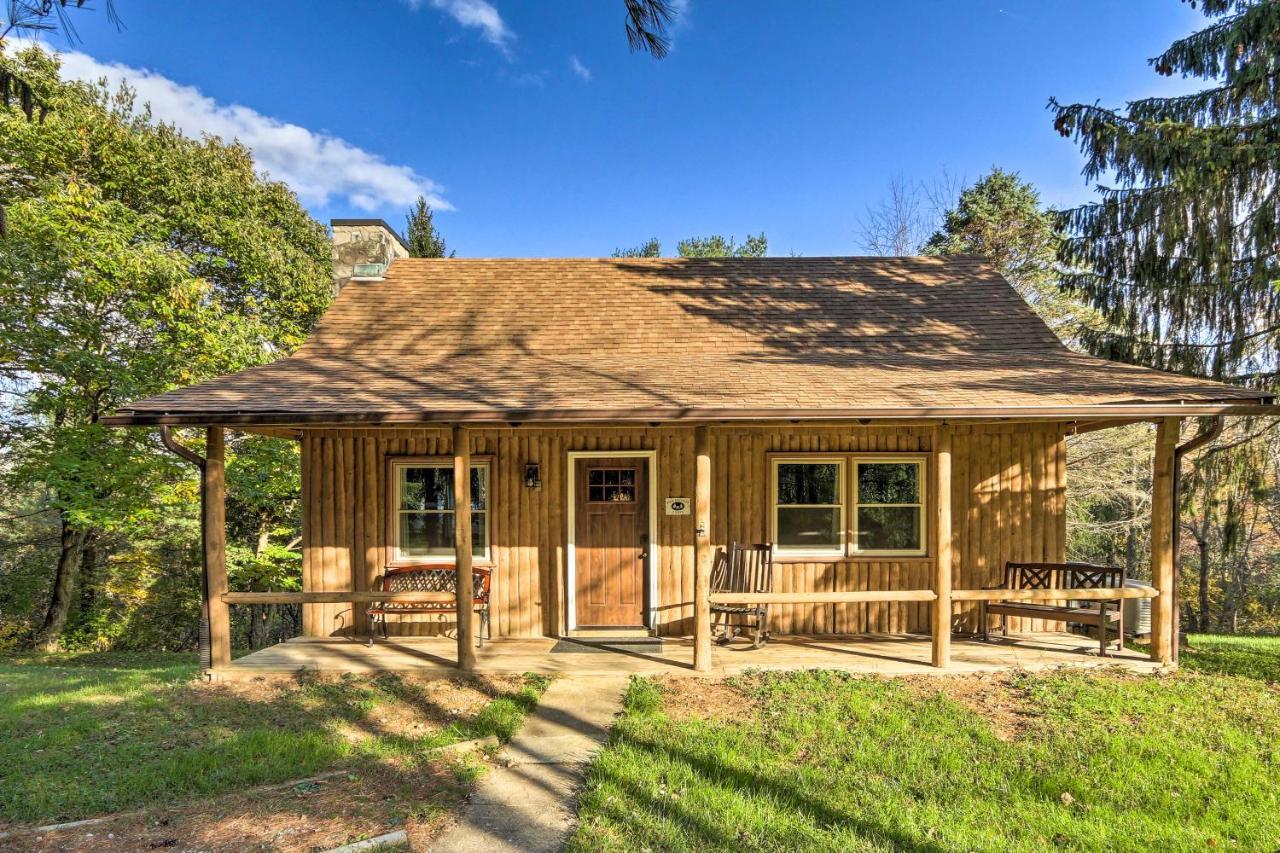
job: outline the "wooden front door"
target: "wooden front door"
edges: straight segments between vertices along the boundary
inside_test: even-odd
[[[646,564],[648,553],[648,468],[646,458],[578,459],[575,475],[575,622],[578,627],[644,627]]]

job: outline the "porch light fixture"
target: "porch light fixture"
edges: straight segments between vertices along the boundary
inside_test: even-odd
[[[542,486],[540,475],[540,467],[538,463],[534,462],[526,462],[524,470],[524,483],[525,487],[533,490],[540,490]]]

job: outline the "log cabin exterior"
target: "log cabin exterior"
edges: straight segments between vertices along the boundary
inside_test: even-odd
[[[228,429],[292,437],[300,442],[303,491],[303,593],[278,593],[273,600],[302,601],[307,636],[364,636],[378,578],[391,566],[458,566],[459,598],[469,600],[470,564],[492,570],[492,631],[496,637],[569,636],[584,630],[641,630],[660,636],[695,636],[694,663],[704,668],[710,649],[707,579],[713,551],[734,541],[775,545],[773,632],[789,634],[930,634],[935,665],[946,666],[952,632],[978,632],[978,603],[1009,561],[1060,562],[1066,559],[1066,435],[1145,419],[1157,424],[1151,587],[1122,594],[1154,597],[1152,657],[1168,662],[1176,652],[1172,510],[1178,436],[1184,417],[1276,413],[1271,400],[1254,391],[1092,358],[1066,349],[995,270],[977,258],[584,259],[416,260],[394,254],[383,270],[347,281],[303,348],[288,358],[132,404],[110,419],[115,425],[208,428],[203,478],[209,628],[213,669],[230,662],[222,523],[222,435]],[[412,636],[457,631],[459,666],[473,665],[471,620],[425,615],[389,619],[391,632]]]

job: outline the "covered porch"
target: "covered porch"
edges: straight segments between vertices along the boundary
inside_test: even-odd
[[[431,667],[536,671],[648,671],[732,672],[733,668],[843,666],[866,672],[912,671],[920,666],[1001,668],[1068,664],[1085,660],[1077,649],[1097,641],[1069,635],[1040,635],[1011,644],[986,644],[961,638],[974,628],[956,623],[957,611],[1000,599],[1036,602],[1153,598],[1151,661],[1170,663],[1175,620],[1171,520],[1174,460],[1179,418],[1160,418],[1155,473],[1151,586],[1105,586],[1093,589],[989,589],[981,576],[958,577],[952,507],[953,425],[937,420],[917,427],[927,471],[927,555],[914,560],[911,572],[886,571],[876,584],[856,584],[833,573],[830,585],[731,595],[709,589],[716,529],[724,540],[723,507],[734,504],[734,491],[716,501],[714,472],[719,460],[721,478],[726,457],[714,453],[715,427],[701,424],[687,427],[692,510],[681,524],[690,554],[691,606],[682,634],[648,649],[605,652],[567,648],[572,631],[547,631],[547,638],[503,638],[478,650],[472,609],[471,478],[474,427],[456,424],[444,433],[456,500],[452,565],[456,567],[456,591],[380,592],[344,584],[319,592],[228,592],[225,572],[223,454],[222,427],[209,427],[203,467],[209,670],[215,678],[223,671],[325,669],[353,671]],[[454,638],[400,637],[367,650],[355,637],[310,637],[272,647],[232,662],[228,609],[235,604],[327,604],[359,609],[388,600],[438,604],[454,611]],[[779,627],[778,634],[805,633],[750,655],[712,644],[711,605],[740,603],[831,608],[833,614],[864,607],[916,614],[914,622],[885,618],[883,627],[861,626],[854,620],[828,620],[843,638],[826,640],[820,623]],[[994,546],[1007,544],[1007,526],[997,522],[998,503],[971,504],[963,515],[974,535]],[[1004,479],[992,477],[992,488],[1005,486]],[[550,581],[564,576],[558,567]],[[971,488],[958,481],[962,495]],[[1063,545],[1058,536],[1051,554]]]
[[[727,676],[753,669],[782,671],[822,668],[864,675],[903,676],[934,674],[931,637],[920,635],[810,636],[776,636],[765,648],[757,650],[742,642],[712,648],[709,665],[701,670],[693,666],[693,639],[668,639],[660,642],[599,644],[567,639],[496,639],[476,651],[476,668],[486,672],[538,673],[556,675],[648,674]],[[417,675],[452,677],[457,675],[457,644],[450,637],[401,637],[369,646],[359,641],[337,638],[298,638],[241,656],[214,673],[217,679],[241,679],[315,672],[411,672]],[[1031,671],[1068,667],[1120,667],[1142,673],[1159,668],[1160,664],[1127,648],[1099,658],[1096,640],[1086,635],[1050,632],[994,637],[990,642],[958,638],[952,643],[949,673],[980,673],[1017,669]]]

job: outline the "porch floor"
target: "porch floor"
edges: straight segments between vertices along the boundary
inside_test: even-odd
[[[1018,668],[1032,670],[1069,666],[1121,666],[1136,671],[1152,671],[1160,667],[1144,656],[1127,649],[1099,658],[1096,640],[1067,632],[993,636],[991,642],[959,637],[953,638],[951,667],[943,672],[930,666],[931,646],[929,637],[916,635],[837,637],[775,636],[764,649],[754,650],[742,641],[713,649],[711,676],[732,675],[751,669],[790,670],[822,668],[877,675],[919,675],[994,671]],[[217,679],[244,678],[309,670],[323,672],[410,671],[420,675],[455,676],[456,640],[447,637],[379,639],[372,648],[359,639],[297,638],[238,657],[229,667],[214,674]],[[551,651],[557,643],[568,644],[574,641],[549,638],[488,640],[477,652],[477,671],[584,675],[603,674],[692,674],[692,639],[667,637],[662,644],[643,649]]]

